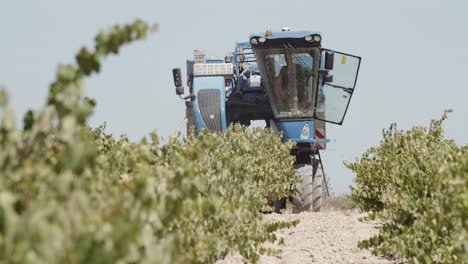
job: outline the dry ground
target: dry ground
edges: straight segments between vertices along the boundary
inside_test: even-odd
[[[282,252],[276,256],[261,256],[260,263],[286,264],[305,263],[318,263],[323,264],[330,263],[383,264],[396,263],[391,260],[371,255],[370,251],[358,249],[357,242],[360,240],[366,239],[377,233],[377,228],[376,224],[359,222],[358,218],[364,215],[350,209],[352,203],[345,198],[333,198],[326,201],[323,212],[306,212],[298,214],[294,214],[287,212],[280,214],[269,214],[264,216],[267,221],[285,221],[299,218],[300,222],[297,226],[289,229],[280,230],[276,236],[284,238],[284,244],[278,247]],[[217,262],[219,264],[247,263],[241,256],[236,255]]]

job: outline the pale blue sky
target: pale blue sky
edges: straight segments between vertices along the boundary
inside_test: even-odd
[[[110,132],[116,135],[124,133],[134,140],[141,138],[154,128],[165,138],[177,131],[184,129],[184,103],[175,96],[172,81],[171,69],[175,67],[185,68],[185,60],[191,57],[195,48],[205,49],[209,55],[223,56],[233,49],[235,41],[246,41],[249,35],[269,29],[278,30],[285,26],[295,30],[316,30],[322,32],[324,47],[357,55],[363,58],[356,90],[343,126],[328,125],[328,135],[333,141],[328,145],[329,149],[323,153],[326,171],[331,178],[332,186],[336,193],[347,193],[353,174],[342,165],[342,160],[352,160],[371,146],[378,144],[381,137],[381,129],[396,121],[401,129],[428,123],[431,118],[438,118],[446,108],[454,109],[446,124],[447,136],[462,144],[468,144],[468,65],[468,1],[370,1],[296,1],[152,1],[83,0],[79,1],[49,0],[37,1],[1,0],[0,5],[0,85],[7,86],[13,105],[20,117],[28,108],[36,108],[44,104],[49,84],[53,79],[57,63],[67,63],[72,61],[77,50],[83,45],[91,45],[94,36],[98,30],[117,23],[125,23],[137,18],[161,24],[159,33],[145,41],[124,48],[119,56],[106,59],[100,75],[93,77],[86,82],[87,94],[97,99],[98,105],[90,124],[97,125],[106,121]]]

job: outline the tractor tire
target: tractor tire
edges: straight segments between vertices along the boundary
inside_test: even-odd
[[[314,178],[312,175],[312,166],[309,164],[296,164],[295,167],[296,174],[302,178],[302,184],[298,185],[295,190],[295,195],[291,199],[293,206],[293,213],[299,213],[305,211],[312,211],[316,212],[320,211],[322,206],[323,192],[323,180],[321,170],[317,169]]]

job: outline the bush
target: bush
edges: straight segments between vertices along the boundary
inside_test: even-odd
[[[100,59],[110,53],[116,53],[122,45],[145,37],[149,27],[140,20],[132,24],[121,27],[117,26],[97,36],[95,51],[82,49],[77,56],[77,64],[59,67],[56,81],[52,83],[47,104],[43,109],[26,113],[23,130],[15,128],[13,112],[4,91],[0,89],[0,260],[7,263],[212,263],[236,250],[253,262],[258,261],[258,253],[272,253],[270,249],[260,247],[264,241],[275,242],[273,231],[293,225],[298,221],[289,222],[264,223],[259,212],[272,200],[289,195],[291,188],[297,181],[293,171],[293,158],[289,155],[292,144],[282,144],[280,137],[267,130],[250,130],[236,125],[223,133],[201,132],[198,138],[191,136],[181,139],[175,136],[165,145],[160,145],[155,133],[135,144],[125,138],[115,139],[105,132],[105,126],[90,130],[85,123],[92,112],[95,102],[82,96],[82,78],[100,70]]]
[[[357,162],[345,164],[357,174],[351,196],[359,209],[372,212],[367,219],[379,219],[383,223],[378,235],[359,243],[361,247],[371,249],[374,254],[391,255],[407,258],[410,263],[460,263],[468,259],[468,217],[468,169],[467,164],[468,158],[466,147],[459,147],[452,141],[444,138],[442,124],[446,117],[446,113],[440,120],[432,121],[430,128],[416,127],[408,131],[397,130],[395,125],[384,131],[381,145],[370,149]]]

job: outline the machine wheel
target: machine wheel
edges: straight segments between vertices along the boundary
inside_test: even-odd
[[[323,193],[323,180],[321,170],[317,169],[315,173],[315,177],[312,177],[312,165],[308,164],[298,164],[294,166],[297,175],[301,176],[302,180],[302,184],[297,186],[295,190],[296,195],[292,197],[291,201],[293,205],[293,212],[298,213],[304,211],[312,211],[316,212],[320,211],[322,205]]]

